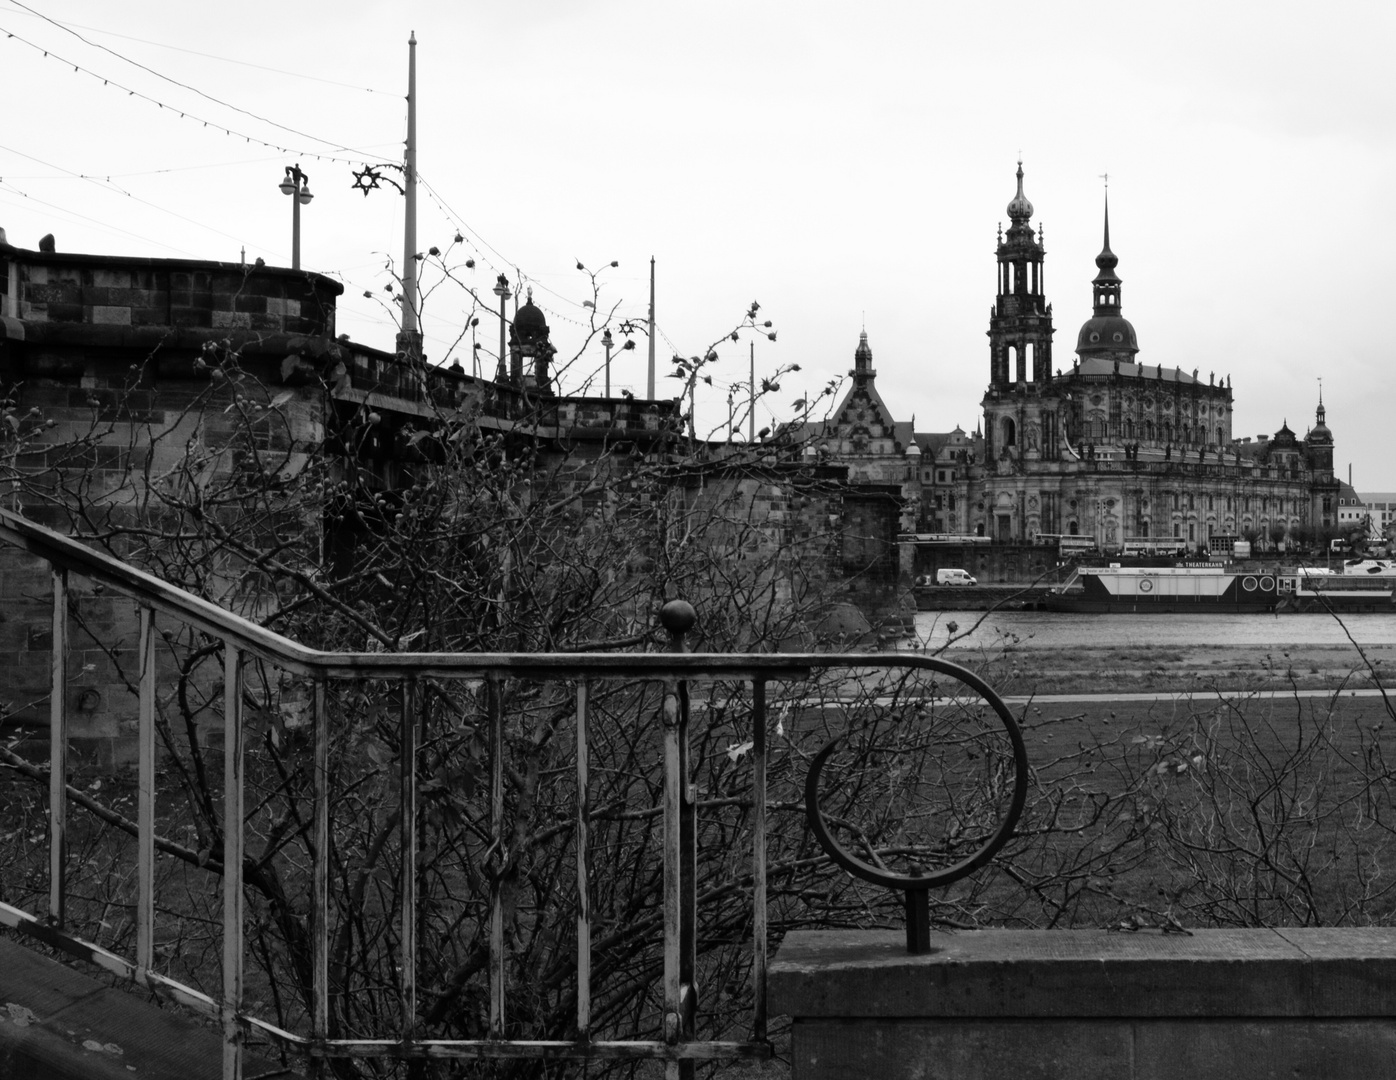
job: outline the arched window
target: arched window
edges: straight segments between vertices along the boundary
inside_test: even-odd
[[[1016,445],[1016,422],[1010,417],[1005,417],[1003,420],[1002,430],[1003,434],[1003,444],[1007,447]]]

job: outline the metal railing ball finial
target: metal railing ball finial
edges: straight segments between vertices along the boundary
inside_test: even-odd
[[[696,611],[692,605],[686,601],[674,599],[667,602],[663,605],[659,613],[660,622],[671,635],[681,636],[689,631],[696,623]]]

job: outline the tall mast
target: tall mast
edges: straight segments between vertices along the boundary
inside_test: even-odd
[[[405,211],[401,332],[399,336],[399,350],[414,358],[421,358],[421,338],[417,322],[418,274],[417,270],[416,203],[417,188],[416,141],[415,32],[411,32],[409,40],[409,56],[407,128],[404,163],[404,179]]]
[[[656,375],[655,352],[655,260],[653,255],[651,259],[650,292],[648,318],[648,365],[647,400],[655,400],[655,379]]]

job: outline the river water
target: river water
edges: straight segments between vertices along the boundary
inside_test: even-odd
[[[1082,614],[1043,612],[921,611],[915,616],[915,637],[906,639],[902,648],[938,647],[953,637],[950,648],[983,649],[1011,643],[1015,648],[1126,647],[1208,645],[1269,646],[1329,644],[1337,646],[1350,644],[1341,624],[1328,614]],[[1396,614],[1358,614],[1344,619],[1347,630],[1362,645],[1396,645]],[[967,637],[958,636],[975,627]]]

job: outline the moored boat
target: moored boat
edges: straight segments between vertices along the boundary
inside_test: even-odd
[[[1280,599],[1279,579],[1276,573],[1239,571],[1219,563],[1193,563],[1168,566],[1141,566],[1113,564],[1106,566],[1080,566],[1063,584],[1049,591],[1043,605],[1051,611],[1087,613],[1238,613],[1274,611]]]
[[[1396,612],[1396,566],[1379,561],[1367,560],[1350,563],[1341,574],[1315,568],[1303,568],[1282,577],[1280,584],[1281,599],[1278,610],[1290,612],[1331,612],[1339,614]]]

